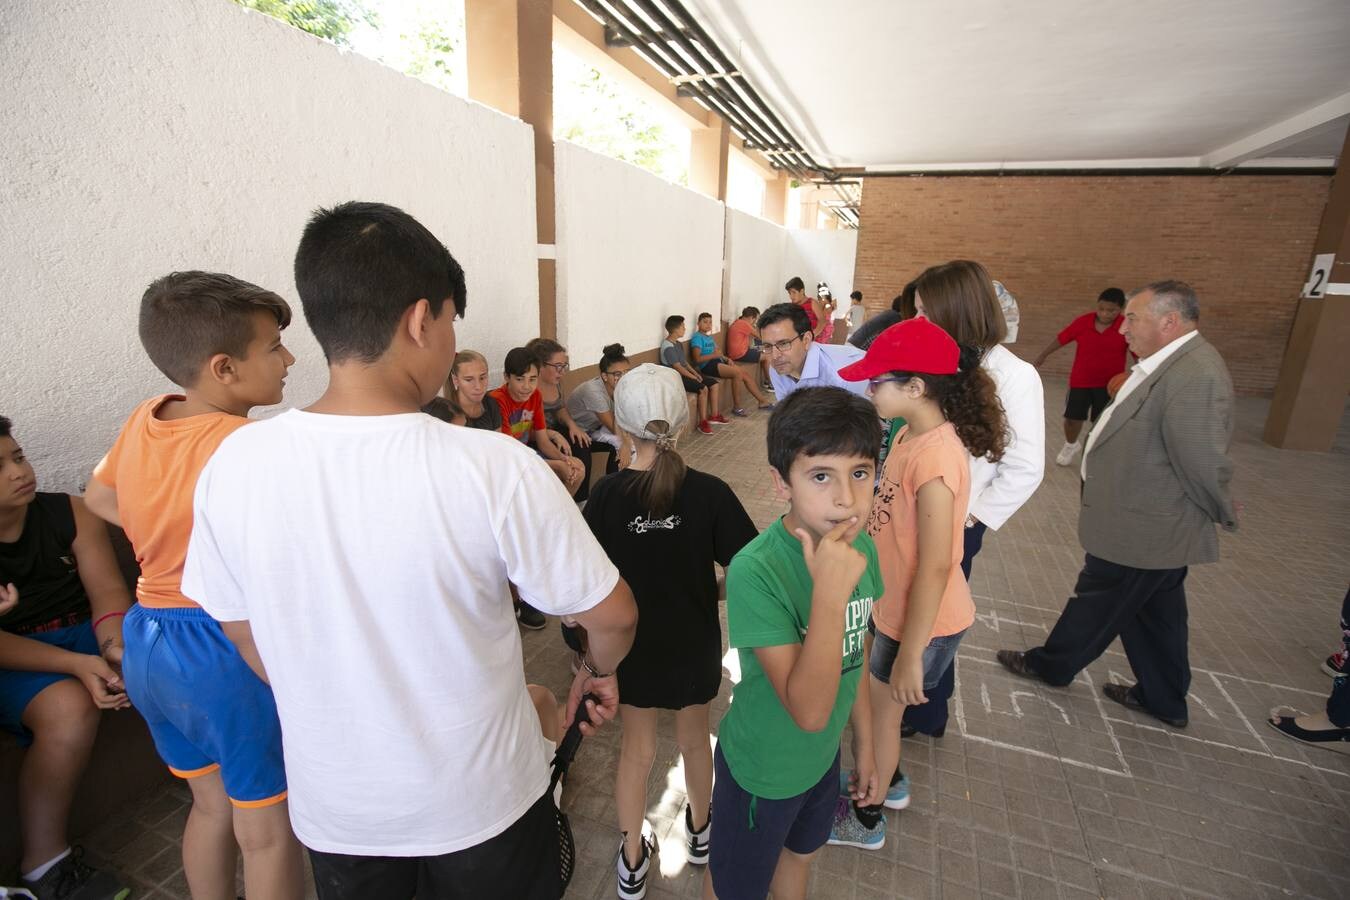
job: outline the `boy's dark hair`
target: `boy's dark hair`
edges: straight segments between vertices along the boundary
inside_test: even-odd
[[[504,371],[507,376],[523,376],[527,374],[529,368],[539,368],[539,363],[535,354],[525,347],[516,347],[507,352],[504,364]]]
[[[769,420],[767,428],[767,447],[769,462],[786,481],[793,463],[801,456],[854,455],[876,461],[881,448],[881,431],[875,407],[864,398],[838,387],[811,387],[795,390],[778,403]]]
[[[566,353],[565,348],[555,340],[543,337],[539,337],[529,341],[524,347],[536,356],[538,364],[541,368],[550,357],[559,353]]]
[[[786,320],[791,321],[797,335],[801,335],[811,331],[810,320],[802,307],[791,303],[780,303],[769,307],[757,320],[757,327],[762,330],[769,325]]]
[[[675,315],[670,315],[665,321],[665,329],[668,334],[672,332],[682,324],[684,323],[685,319],[683,316]]]
[[[712,316],[711,312],[703,312],[698,315],[697,321],[701,322],[705,319],[711,320]]]
[[[863,299],[863,295],[861,291],[855,290],[849,294],[851,300],[856,300],[860,301]]]
[[[173,272],[152,282],[142,296],[139,314],[139,334],[142,345],[153,364],[174,383],[185,388],[193,387],[200,378],[202,368],[212,356],[223,353],[242,360],[255,336],[252,315],[260,311],[272,314],[282,330],[290,324],[292,310],[283,299],[273,292],[225,274],[199,271]]]
[[[794,276],[785,283],[785,290],[789,290],[804,291],[805,287],[803,280],[798,276]]]
[[[760,310],[756,307],[752,306],[747,306],[742,311],[740,317],[743,318],[749,317],[758,318],[760,314]]]
[[[12,437],[12,421],[3,416],[0,416],[0,438]]]
[[[1126,303],[1126,295],[1122,289],[1114,287],[1110,287],[1099,293],[1098,302],[1105,301],[1123,307]]]
[[[391,344],[397,325],[407,308],[421,299],[428,300],[432,316],[439,317],[445,300],[453,300],[455,312],[463,318],[468,304],[463,270],[443,244],[413,217],[398,208],[379,203],[353,201],[315,211],[305,229],[294,259],[295,279],[307,322],[330,364],[354,360],[370,363],[382,356]]]
[[[624,348],[619,342],[605,346],[602,350],[602,357],[599,363],[599,371],[603,374],[608,373],[615,363],[629,361]]]

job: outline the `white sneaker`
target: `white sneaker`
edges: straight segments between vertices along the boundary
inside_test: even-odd
[[[621,840],[616,862],[617,878],[617,896],[623,900],[640,900],[645,896],[647,879],[656,845],[653,828],[645,819],[642,824],[640,846],[643,855],[637,867],[629,867],[625,858],[623,841]]]
[[[1066,442],[1059,452],[1055,460],[1057,465],[1062,466],[1066,466],[1071,465],[1081,448],[1078,443],[1070,443]]]

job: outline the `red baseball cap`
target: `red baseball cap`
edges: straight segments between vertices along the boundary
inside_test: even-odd
[[[956,374],[959,367],[960,350],[953,338],[925,317],[920,316],[901,322],[882,331],[871,344],[863,359],[838,370],[839,377],[848,381],[862,381],[890,372],[907,372],[938,375]]]

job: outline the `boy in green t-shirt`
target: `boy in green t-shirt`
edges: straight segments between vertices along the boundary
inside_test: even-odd
[[[734,689],[732,706],[719,727],[712,815],[717,825],[703,897],[724,900],[761,900],[771,889],[776,900],[805,898],[811,860],[830,835],[840,797],[840,738],[846,722],[853,721],[855,772],[848,794],[861,805],[878,805],[886,792],[874,770],[867,692],[857,690],[863,668],[866,625],[873,600],[884,592],[875,547],[863,529],[871,507],[880,435],[874,407],[863,398],[831,386],[796,390],[777,406],[768,424],[768,454],[776,490],[790,504],[788,512],[736,555],[727,573],[727,609],[730,646],[738,649],[742,678]]]

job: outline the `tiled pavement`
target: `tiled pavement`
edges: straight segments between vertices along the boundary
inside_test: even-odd
[[[956,717],[945,738],[906,740],[903,765],[913,781],[913,805],[889,816],[887,844],[878,852],[826,847],[816,867],[811,896],[835,900],[905,897],[1151,898],[1350,897],[1350,756],[1300,746],[1276,734],[1262,721],[1274,706],[1316,709],[1331,686],[1318,661],[1335,647],[1337,612],[1350,575],[1350,419],[1331,454],[1283,453],[1259,442],[1266,402],[1239,401],[1234,493],[1247,504],[1240,534],[1222,536],[1222,563],[1193,569],[1188,581],[1193,681],[1190,728],[1177,733],[1101,700],[1101,684],[1128,678],[1129,668],[1117,645],[1068,688],[1054,689],[1012,679],[992,659],[997,648],[1038,644],[1069,593],[1082,558],[1075,536],[1078,483],[1073,470],[1050,466],[1040,491],[1002,531],[989,534],[973,571],[980,618],[961,647]],[[569,898],[614,897],[613,784],[618,728],[585,742],[564,796],[578,842],[579,867]],[[186,897],[176,844],[185,814],[185,791],[173,786],[150,798],[126,820],[84,838],[135,880],[141,897]],[[682,447],[690,464],[728,480],[761,527],[780,513],[764,461],[764,414],[703,436],[693,434]],[[699,896],[702,871],[683,861],[683,784],[671,719],[666,718],[652,782],[649,812],[661,840],[660,875],[648,888],[652,899]],[[566,655],[554,628],[524,635],[527,676],[563,695],[570,680]],[[1057,450],[1063,383],[1047,384],[1048,452]],[[729,680],[716,704],[714,722],[726,708]]]

